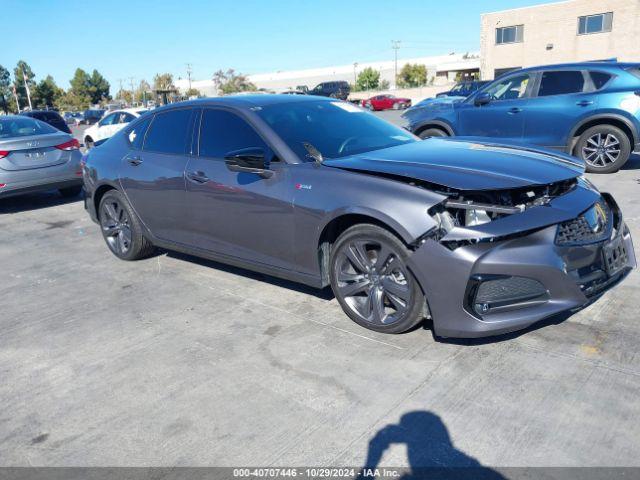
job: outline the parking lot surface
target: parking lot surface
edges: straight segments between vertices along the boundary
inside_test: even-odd
[[[50,465],[214,465],[219,466],[362,465],[368,455],[389,466],[472,465],[475,460],[486,466],[640,466],[640,276],[637,271],[594,304],[570,317],[557,318],[522,333],[476,341],[445,342],[434,339],[428,326],[403,335],[389,336],[367,331],[350,322],[330,293],[171,252],[138,262],[121,262],[108,252],[97,226],[90,222],[79,199],[67,202],[53,193],[0,200],[0,262],[4,274],[0,287],[0,458],[4,466]],[[640,240],[640,158],[635,157],[617,174],[589,177],[601,190],[613,193],[638,244]],[[386,112],[383,117],[397,122],[399,112]]]

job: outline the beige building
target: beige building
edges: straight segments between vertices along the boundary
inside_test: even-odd
[[[481,18],[481,74],[483,79],[491,79],[500,74],[515,68],[567,62],[610,59],[614,58],[620,61],[640,61],[640,0],[571,0],[560,2],[483,14]]]

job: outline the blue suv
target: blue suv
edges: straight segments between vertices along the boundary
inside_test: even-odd
[[[408,128],[422,138],[434,136],[461,136],[490,137],[509,142],[533,144],[570,153],[584,160],[588,172],[614,173],[626,162],[634,150],[640,150],[640,64],[597,62],[589,62],[522,69],[503,75],[467,98],[433,103],[411,109],[403,115],[409,123]]]

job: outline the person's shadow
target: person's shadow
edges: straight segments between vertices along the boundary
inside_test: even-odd
[[[377,468],[385,450],[393,444],[400,443],[406,444],[410,471],[400,478],[407,479],[489,479],[493,480],[506,479],[499,472],[483,466],[474,458],[455,448],[451,441],[448,431],[439,416],[427,411],[413,411],[403,415],[398,424],[389,424],[378,431],[369,442],[367,457],[363,467],[356,478],[374,478],[372,471]]]

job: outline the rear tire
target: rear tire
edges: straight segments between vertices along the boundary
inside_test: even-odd
[[[585,162],[586,172],[597,173],[612,173],[617,171],[626,163],[630,156],[631,152],[631,142],[624,132],[620,129],[614,126],[613,125],[597,125],[588,129],[580,136],[575,148],[574,154]]]
[[[116,190],[109,190],[101,199],[98,211],[100,225],[104,240],[112,253],[122,260],[132,261],[150,257],[154,252],[156,247],[144,237],[141,224],[124,195]]]
[[[62,197],[66,198],[70,198],[78,196],[82,191],[83,186],[76,186],[74,187],[62,188],[58,190]]]
[[[444,131],[440,129],[436,128],[427,128],[419,133],[418,136],[422,139],[428,138],[431,137],[448,137],[449,135]]]
[[[401,333],[411,329],[423,320],[425,309],[425,298],[417,281],[406,265],[410,252],[396,236],[381,227],[369,224],[361,224],[351,227],[341,234],[331,249],[330,266],[330,281],[332,289],[343,310],[353,321],[370,330],[385,333]]]

